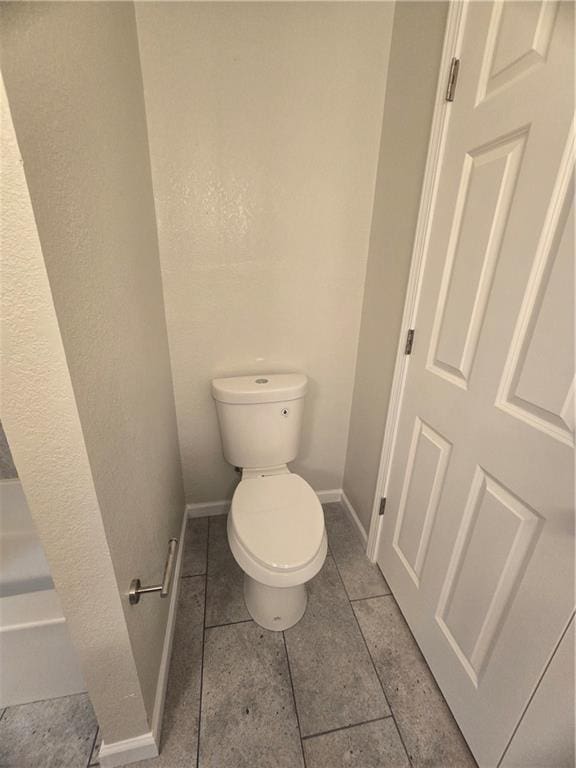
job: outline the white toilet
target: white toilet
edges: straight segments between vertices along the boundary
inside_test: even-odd
[[[303,374],[274,374],[215,379],[212,383],[212,394],[216,404],[225,459],[242,470],[242,479],[234,494],[228,519],[228,539],[232,553],[244,572],[244,596],[249,613],[258,624],[270,630],[282,631],[296,624],[304,614],[307,602],[306,583],[322,568],[327,552],[327,540],[322,507],[316,494],[304,479],[290,471],[286,465],[297,456],[307,379]]]

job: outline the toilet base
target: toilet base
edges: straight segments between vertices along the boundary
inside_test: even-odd
[[[247,608],[251,616],[257,624],[269,630],[280,631],[287,629],[295,625],[303,617],[307,603],[307,593],[305,584],[282,588],[266,586],[244,573],[244,597]]]

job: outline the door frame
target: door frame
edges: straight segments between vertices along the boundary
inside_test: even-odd
[[[459,59],[468,7],[470,0],[459,0],[449,4],[443,48],[440,62],[435,101],[417,221],[409,275],[387,416],[366,550],[366,554],[371,562],[376,562],[379,547],[382,518],[380,514],[380,499],[387,496],[391,467],[398,431],[399,420],[410,358],[404,351],[408,329],[413,329],[419,302],[433,215],[435,208],[440,175],[451,113],[451,103],[445,99],[449,71],[453,57]]]

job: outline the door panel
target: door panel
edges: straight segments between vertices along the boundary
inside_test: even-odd
[[[477,467],[437,609],[435,618],[476,688],[490,650],[496,641],[506,609],[525,567],[542,522],[538,515],[482,469]]]
[[[496,766],[548,659],[573,611],[574,349],[573,177],[574,171],[572,3],[469,3],[464,12],[460,80],[448,124],[416,312],[414,345],[408,368],[387,489],[387,510],[382,523],[378,560],[479,764]]]
[[[483,67],[481,72],[478,102],[500,90],[513,84],[516,79],[528,75],[532,69],[545,63],[550,44],[558,6],[557,0],[543,0],[539,1],[495,3],[488,31]]]
[[[574,370],[570,363],[574,346],[573,298],[574,280],[574,178],[573,174],[562,184],[561,199],[553,211],[550,231],[539,251],[527,288],[504,374],[497,404],[500,408],[569,445],[574,445]]]
[[[465,389],[472,365],[509,212],[518,175],[527,132],[523,130],[517,134],[497,140],[483,147],[470,151],[465,155],[441,284],[432,337],[429,367]]]
[[[451,448],[451,444],[437,432],[417,418],[414,429],[412,443],[406,471],[394,537],[394,547],[414,581],[418,584],[428,546],[440,495],[442,490]]]

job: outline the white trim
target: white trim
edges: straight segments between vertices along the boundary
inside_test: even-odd
[[[168,614],[153,710],[151,731],[130,739],[108,744],[102,743],[98,757],[101,768],[113,768],[158,756],[170,662],[176,619],[178,599],[181,582],[181,575],[186,527],[188,516],[186,508],[182,520],[178,550],[169,605]]]
[[[399,339],[385,431],[367,544],[367,556],[372,562],[376,562],[382,518],[379,514],[380,498],[387,496],[387,490],[409,360],[404,351],[407,330],[413,328],[419,299],[425,259],[431,228],[431,216],[436,200],[440,173],[450,113],[450,103],[445,101],[446,78],[452,58],[459,55],[464,27],[466,4],[461,2],[452,2],[449,7],[443,50],[439,70],[435,107],[431,129],[413,250],[410,273]]]
[[[318,497],[321,504],[337,502],[341,501],[343,493],[341,489],[334,489],[330,490],[317,491],[316,493]]]
[[[98,757],[100,768],[114,768],[150,758],[158,757],[159,752],[152,730],[139,736],[110,744],[106,744],[102,743]]]
[[[188,517],[193,518],[221,515],[227,514],[230,508],[230,501],[222,500],[218,501],[202,503],[187,503],[186,509]],[[342,493],[342,489],[330,489],[316,492],[321,504],[341,501]]]
[[[221,515],[227,514],[230,507],[230,501],[220,501],[201,503],[187,503],[186,508],[188,517],[193,518]]]
[[[368,537],[366,531],[350,501],[344,491],[342,491],[340,500],[343,507],[350,519],[356,527],[364,545],[366,546]]]

